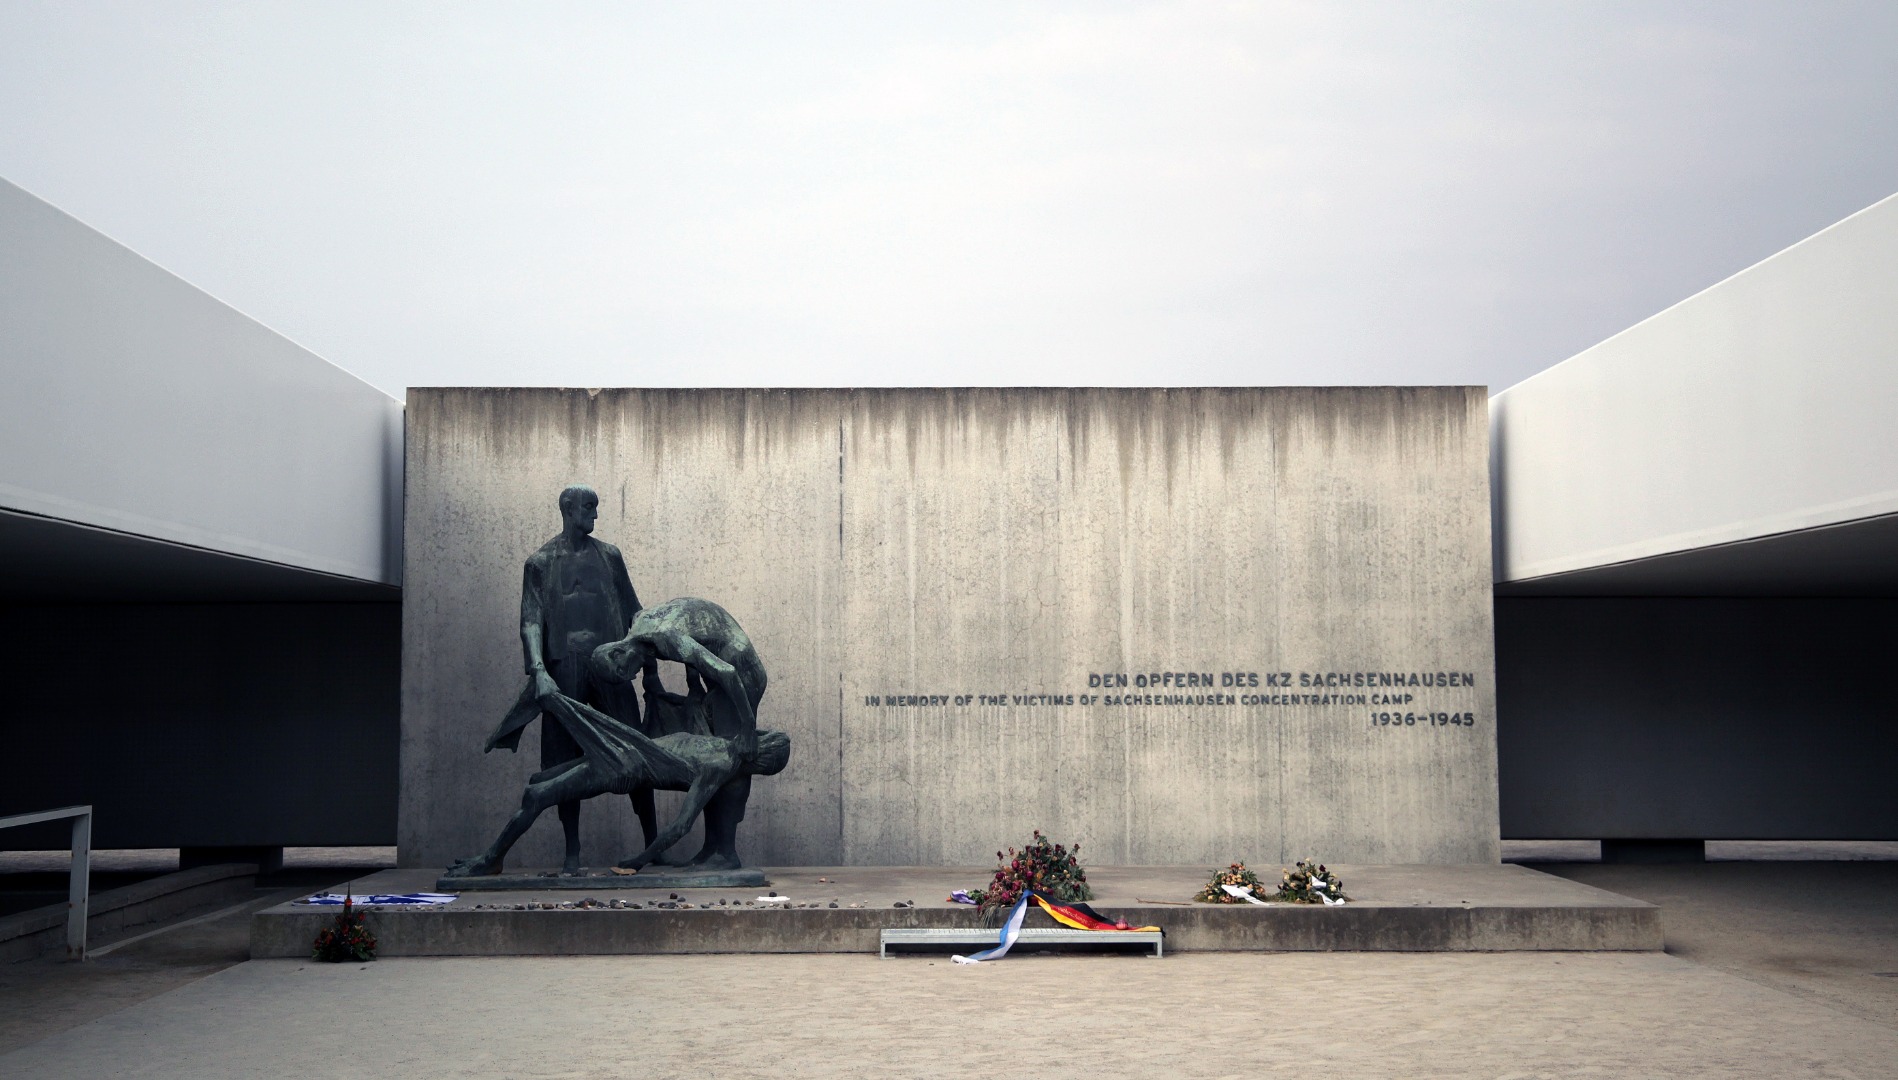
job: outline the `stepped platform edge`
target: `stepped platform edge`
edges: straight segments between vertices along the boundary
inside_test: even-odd
[[[734,953],[876,953],[882,929],[976,928],[983,925],[975,909],[947,901],[950,891],[986,885],[990,869],[925,867],[764,867],[767,887],[587,891],[561,887],[464,893],[452,904],[425,908],[370,908],[366,918],[384,957]],[[1164,929],[1166,952],[1193,951],[1658,951],[1664,946],[1660,910],[1654,905],[1522,867],[1508,865],[1334,866],[1353,902],[1342,906],[1199,904],[1190,901],[1211,875],[1210,867],[1099,867],[1088,870],[1094,908],[1104,916]],[[308,957],[314,937],[338,909],[291,902],[255,914],[250,943],[252,958]],[[352,882],[356,895],[434,891],[440,870],[386,870]],[[1056,925],[1038,910],[1028,925]],[[593,900],[604,907],[558,907]],[[1275,879],[1277,868],[1266,866],[1261,876]],[[768,892],[788,899],[760,903]]]

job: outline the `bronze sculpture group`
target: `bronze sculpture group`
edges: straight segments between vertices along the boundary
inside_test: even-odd
[[[685,865],[688,872],[730,870],[740,866],[735,840],[754,776],[776,774],[788,763],[789,738],[781,732],[757,729],[757,710],[766,686],[766,673],[746,633],[726,610],[706,599],[680,598],[642,609],[619,549],[592,537],[599,496],[589,487],[574,485],[559,495],[563,531],[531,555],[524,566],[520,629],[527,684],[483,749],[516,749],[526,727],[541,718],[541,769],[529,778],[518,809],[486,852],[451,865],[448,876],[498,875],[508,850],[547,807],[557,807],[565,839],[564,875],[580,873],[579,808],[583,800],[603,794],[627,794],[639,819],[646,847],[617,865],[634,871],[653,863],[682,838],[702,812],[705,820],[704,848]],[[662,827],[655,812],[654,789],[686,792],[682,810]],[[678,661],[686,670],[687,694],[666,692],[658,675],[658,660]],[[643,716],[634,677],[641,676],[645,699]]]

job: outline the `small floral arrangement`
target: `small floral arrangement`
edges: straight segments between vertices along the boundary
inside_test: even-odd
[[[1006,855],[997,851],[998,867],[987,889],[967,892],[985,918],[996,919],[1013,907],[1025,890],[1032,890],[1052,900],[1064,902],[1088,901],[1093,897],[1084,872],[1078,861],[1078,843],[1071,848],[1053,843],[1036,829],[1029,844],[1019,851],[1011,847]]]
[[[1282,870],[1282,879],[1276,891],[1269,893],[1267,883],[1242,863],[1232,863],[1226,868],[1214,871],[1211,880],[1194,898],[1197,902],[1231,904],[1248,902],[1243,896],[1232,895],[1223,887],[1232,886],[1246,890],[1260,901],[1311,904],[1326,903],[1335,904],[1351,899],[1344,893],[1341,881],[1324,866],[1312,859],[1296,862],[1294,869]]]
[[[1221,886],[1232,885],[1248,889],[1263,900],[1267,890],[1265,882],[1242,862],[1236,862],[1221,870],[1216,870],[1208,884],[1193,899],[1203,903],[1237,904],[1246,902],[1242,898],[1226,892]]]
[[[1323,865],[1312,859],[1296,862],[1294,869],[1282,870],[1282,881],[1278,891],[1271,899],[1282,902],[1311,904],[1328,902],[1336,903],[1351,899],[1344,893],[1341,881]]]
[[[376,958],[377,940],[366,928],[363,913],[354,909],[353,895],[346,895],[342,909],[335,917],[332,925],[321,930],[315,938],[312,956],[315,960],[326,962],[370,961]]]

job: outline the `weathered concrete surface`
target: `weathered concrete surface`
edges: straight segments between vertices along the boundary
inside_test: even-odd
[[[219,864],[180,871],[119,888],[92,893],[88,899],[87,937],[89,947],[96,948],[102,940],[166,920],[193,909],[234,903],[253,895],[258,867],[250,864]],[[64,950],[68,905],[63,902],[0,918],[0,963],[14,962]]]
[[[1136,925],[1160,925],[1167,933],[1166,951],[1560,951],[1659,950],[1663,944],[1660,910],[1643,902],[1514,866],[1370,866],[1336,868],[1354,901],[1344,907],[1183,904],[1204,884],[1209,872],[1198,867],[1105,867],[1090,872],[1097,912]],[[641,910],[501,910],[474,906],[575,901],[576,893],[561,889],[465,895],[453,905],[424,909],[374,908],[368,917],[385,956],[695,953],[876,952],[879,930],[890,928],[973,928],[982,924],[974,909],[945,900],[951,890],[981,885],[989,875],[976,868],[799,868],[769,870],[773,891],[804,907],[746,907],[762,890],[677,890],[690,909],[653,909],[664,896],[614,896],[646,904]],[[336,910],[284,903],[253,918],[252,955],[257,958],[305,956],[318,930]],[[414,891],[433,882],[426,871],[386,871],[356,884],[362,893]],[[1057,925],[1037,911],[1029,925]]]
[[[863,956],[624,957],[391,960],[364,965],[256,960],[0,1057],[7,1080],[130,1075],[152,1080],[290,1076],[849,1078],[1016,1075],[1032,1070],[1095,1078],[1306,1076],[1310,1077],[1890,1077],[1898,1057],[1898,1030],[1665,954],[1514,954],[1188,954],[1157,961],[1132,957],[1022,957],[969,968],[934,959]]]
[[[519,688],[518,596],[520,561],[558,528],[553,498],[567,482],[591,482],[603,496],[598,534],[622,548],[643,601],[701,594],[731,609],[755,640],[772,678],[760,719],[792,736],[791,768],[756,784],[740,850],[750,864],[970,865],[1041,827],[1105,863],[1324,859],[1365,863],[1493,862],[1498,858],[1485,397],[1480,387],[1340,389],[712,391],[413,390],[409,400],[400,851],[404,866],[439,866],[484,847],[514,805],[534,755],[480,757],[481,739]],[[639,846],[625,801],[586,811],[584,861],[605,865]],[[1339,688],[1300,682],[1406,672],[1449,685]],[[556,862],[557,825],[549,818],[523,839],[518,864]],[[1470,717],[1474,724],[1378,726],[1375,713]],[[1090,686],[1096,675],[1126,676],[1129,686]]]

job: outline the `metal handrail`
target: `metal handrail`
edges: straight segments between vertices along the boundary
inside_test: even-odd
[[[84,960],[86,953],[86,936],[89,902],[89,879],[91,844],[92,806],[86,805],[0,817],[0,829],[72,818],[71,847],[72,860],[69,875],[69,893],[67,925],[67,955],[69,959]]]

